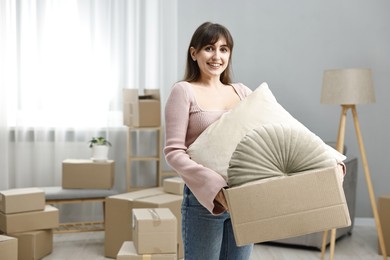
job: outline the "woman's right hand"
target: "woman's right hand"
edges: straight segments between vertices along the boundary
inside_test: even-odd
[[[225,197],[223,191],[223,189],[221,189],[217,194],[214,200],[214,204],[215,206],[213,211],[218,214],[217,212],[219,212],[221,213],[225,211],[228,211],[228,205]]]

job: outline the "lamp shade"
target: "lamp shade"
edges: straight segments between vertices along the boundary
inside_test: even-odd
[[[361,69],[354,68],[350,69],[337,69],[325,70],[323,76],[323,81],[321,97],[321,103],[326,104],[366,104],[375,102],[375,96],[373,83],[370,69]]]

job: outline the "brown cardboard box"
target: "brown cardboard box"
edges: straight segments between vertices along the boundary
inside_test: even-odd
[[[124,241],[119,251],[116,259],[119,260],[143,260],[147,259],[152,260],[176,260],[177,258],[176,254],[153,254],[141,255],[137,254],[136,249],[133,242],[131,241]]]
[[[3,235],[0,235],[0,259],[9,260],[18,260],[18,241],[16,238]]]
[[[390,256],[390,195],[386,196],[382,196],[378,198],[378,212],[383,234],[387,256]],[[378,243],[378,253],[382,256],[382,252],[380,247]]]
[[[142,198],[135,200],[133,204],[133,208],[169,208],[175,216],[178,221],[177,222],[178,227],[177,230],[178,249],[177,254],[178,258],[183,258],[184,254],[182,239],[181,226],[181,211],[182,195],[177,195],[165,193],[159,195]]]
[[[145,95],[139,95],[138,89],[123,89],[123,118],[124,124],[128,126],[139,127],[153,127],[160,126],[161,122],[160,96],[159,89],[145,89],[144,91]]]
[[[157,188],[152,188],[115,195],[107,197],[105,205],[105,256],[108,257],[115,258],[123,242],[132,240],[132,211],[134,200],[142,198],[164,194],[162,186]]]
[[[184,180],[180,177],[170,177],[172,178],[168,178],[164,179],[163,183],[163,187],[165,192],[174,194],[181,195],[183,194],[184,184],[185,186]]]
[[[94,162],[91,160],[69,159],[63,161],[62,166],[62,187],[66,189],[111,189],[114,183],[115,166],[113,160],[109,160],[106,162]]]
[[[39,211],[45,209],[45,195],[44,191],[38,188],[21,188],[5,190],[0,192],[0,212],[7,214],[17,213],[31,211]]]
[[[46,205],[44,211],[35,211],[19,213],[12,214],[8,214],[0,213],[0,229],[6,233],[14,233],[30,231],[37,230],[57,228],[59,225],[59,214],[58,209],[50,205]]]
[[[41,259],[45,256],[49,255],[53,249],[53,233],[52,229],[45,229],[47,230],[42,230],[26,232],[9,234],[9,235],[18,239],[18,260],[37,260]]]
[[[141,208],[139,209],[133,209],[133,241],[138,254],[159,254],[172,253],[176,254],[177,248],[177,220],[169,208]]]
[[[231,188],[224,190],[230,211],[235,238],[238,245],[244,245],[250,243],[256,243],[297,236],[320,231],[349,226],[351,222],[342,185],[342,174],[337,167],[318,170],[314,170],[291,176],[271,178],[253,182],[240,186]]]

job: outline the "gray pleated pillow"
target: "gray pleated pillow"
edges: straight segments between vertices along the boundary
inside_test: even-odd
[[[305,171],[330,167],[337,165],[337,161],[330,147],[325,144],[320,138],[305,128],[298,125],[276,124],[267,124],[249,131],[245,137],[239,142],[233,154],[229,163],[228,173],[228,182],[230,187],[241,185],[245,183],[261,179],[275,177],[285,175],[291,175],[298,174]]]

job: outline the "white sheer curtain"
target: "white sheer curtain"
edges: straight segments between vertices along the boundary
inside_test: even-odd
[[[138,88],[141,94],[144,88],[160,88],[164,100],[164,90],[176,80],[176,20],[177,0],[32,0],[28,1],[2,0],[0,4],[0,190],[17,187],[60,185],[62,160],[69,158],[90,158],[90,152],[87,142],[92,136],[104,135],[114,144],[109,156],[116,161],[116,173],[125,176],[125,147],[126,128],[122,126],[122,88]],[[124,188],[124,180],[117,179],[116,185],[123,185],[119,189]]]

